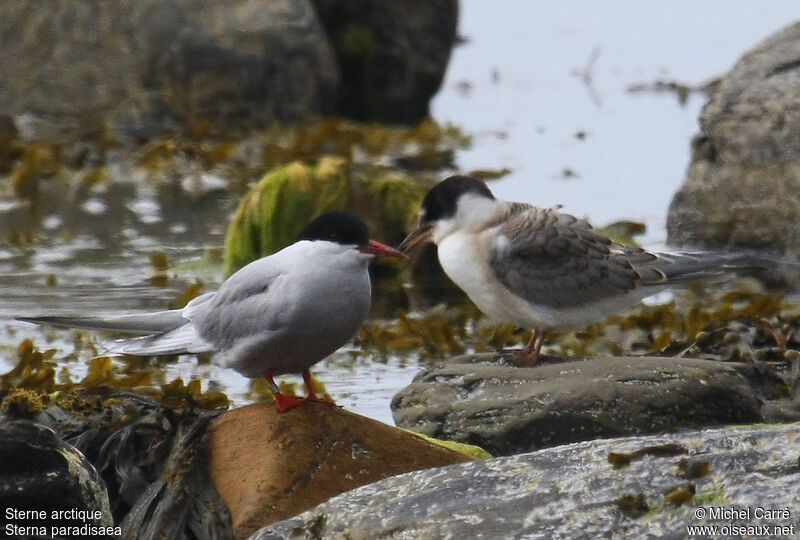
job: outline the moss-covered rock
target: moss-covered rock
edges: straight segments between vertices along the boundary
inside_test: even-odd
[[[275,252],[293,242],[302,230],[313,218],[326,211],[344,210],[359,216],[369,225],[371,236],[387,243],[398,243],[413,227],[420,204],[430,186],[430,182],[423,182],[397,172],[386,173],[364,168],[354,172],[355,167],[344,157],[325,156],[314,167],[297,161],[276,168],[266,174],[263,178],[242,200],[228,229],[225,246],[225,271],[229,274],[253,260]]]
[[[398,243],[414,228],[421,203],[425,195],[433,183],[419,181],[401,173],[391,172],[389,173],[362,173],[355,184],[354,189],[355,196],[351,198],[350,210],[363,216],[374,236],[386,242]]]
[[[225,271],[229,274],[253,260],[265,255],[273,253],[293,242],[308,222],[325,211],[344,209],[347,201],[348,186],[347,163],[342,157],[324,157],[314,166],[294,162],[268,172],[256,186],[242,200],[228,229],[225,244]]]

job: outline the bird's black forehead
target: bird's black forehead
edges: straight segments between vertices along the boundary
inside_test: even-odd
[[[442,181],[431,189],[424,199],[422,204],[421,219],[426,222],[430,222],[451,217],[455,214],[459,198],[466,193],[470,193],[485,197],[489,199],[495,198],[485,183],[475,178],[467,176],[451,176]]]
[[[297,240],[324,240],[345,245],[355,245],[361,246],[369,244],[369,235],[367,226],[359,218],[343,212],[333,211],[322,214],[306,226],[299,236]]]

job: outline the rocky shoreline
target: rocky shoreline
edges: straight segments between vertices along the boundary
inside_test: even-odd
[[[612,537],[637,538],[682,538],[694,536],[687,527],[697,526],[738,527],[761,527],[773,538],[800,532],[800,489],[797,445],[800,440],[800,424],[787,424],[716,429],[667,435],[586,441],[537,451],[396,476],[340,495],[305,513],[258,531],[250,540],[269,540],[281,538],[454,538],[459,537],[592,539]],[[742,513],[761,509],[761,519],[720,519],[715,513],[732,509]],[[626,465],[617,466],[619,455],[632,456]],[[709,534],[698,528],[697,537]]]
[[[341,410],[312,402],[280,415],[269,402],[226,411],[227,396],[178,381],[157,387],[143,371],[114,376],[109,357],[98,357],[80,384],[56,383],[56,364],[24,340],[18,365],[0,379],[0,504],[5,510],[3,531],[70,536],[75,529],[98,537],[240,539],[306,538],[529,537],[554,538],[732,536],[746,534],[773,537],[796,535],[800,520],[800,312],[762,290],[717,292],[716,310],[696,305],[682,312],[659,307],[554,339],[544,364],[533,369],[509,366],[503,354],[459,354],[477,348],[445,321],[432,331],[403,314],[392,329],[363,334],[383,337],[363,346],[403,354],[423,348],[438,359],[394,397],[392,408],[398,427],[480,448],[441,443]],[[254,110],[254,121],[263,123],[358,110],[366,117],[404,123],[421,119],[440,80],[455,36],[456,2],[444,0],[412,13],[393,34],[383,31],[400,16],[393,7],[366,22],[354,12],[339,20],[330,2],[271,3],[268,17],[259,2],[204,2],[204,12],[225,23],[211,28],[183,2],[146,1],[111,13],[111,3],[86,11],[74,0],[52,11],[0,9],[0,40],[6,52],[0,75],[15,72],[23,92],[11,96],[0,114],[0,135],[12,150],[0,157],[19,197],[37,200],[41,181],[56,174],[63,158],[57,144],[21,144],[41,136],[52,142],[88,110],[107,112],[114,137],[92,126],[92,145],[70,154],[77,170],[103,160],[115,137],[146,137],[174,124],[200,131]],[[800,140],[796,135],[800,24],[794,24],[756,47],[714,88],[703,116],[686,185],[674,199],[668,224],[670,241],[683,244],[768,251],[779,257],[797,255]],[[342,206],[346,197],[384,217],[386,208],[397,211],[384,235],[400,235],[421,192],[407,189],[411,179],[381,176],[368,182],[347,167],[357,160],[380,161],[366,150],[377,132],[355,133],[350,123],[330,123],[293,139],[291,154],[304,160],[274,169],[253,194],[255,214],[238,213],[239,235],[230,244],[260,243],[254,232],[274,208],[256,196],[302,185],[301,196],[322,182],[336,183],[336,193],[319,203]],[[213,163],[227,160],[233,150],[225,144],[208,147],[164,141],[138,156],[145,167],[165,157],[171,172],[178,154]],[[80,16],[73,47],[60,50],[43,71],[32,50],[59,16]],[[135,50],[131,64],[97,61],[93,21],[100,16],[114,37],[102,46]],[[454,152],[437,144],[446,131],[423,123],[415,135],[432,142],[421,162],[449,163]],[[322,134],[349,139],[336,155],[309,166],[309,145],[319,154],[331,146]],[[366,69],[403,75],[386,86],[358,86]],[[254,168],[284,160],[278,143],[260,144]],[[423,54],[413,38],[416,32],[435,37],[434,53]],[[84,191],[108,178],[99,170],[79,180]],[[383,136],[383,144],[418,147],[413,138]],[[20,126],[12,120],[32,108],[44,115]],[[387,61],[398,42],[403,48],[402,65]],[[727,532],[690,532],[689,526],[728,527]],[[96,77],[109,83],[88,93],[84,82]],[[69,72],[54,97],[62,66],[83,67]],[[258,253],[231,248],[229,255],[249,259]],[[209,65],[195,65],[197,52],[205,53]],[[475,322],[462,316],[459,332]],[[20,232],[17,244],[33,241]],[[301,210],[311,214],[319,200]]]
[[[225,411],[170,406],[134,393],[101,386],[43,398],[17,391],[3,402],[0,454],[6,472],[0,475],[0,504],[23,510],[68,506],[101,516],[93,521],[58,523],[11,519],[11,526],[118,526],[123,538],[154,539],[166,535],[230,538],[392,537],[441,536],[472,534],[565,535],[582,539],[615,532],[633,535],[655,526],[664,531],[679,531],[685,525],[708,523],[690,518],[695,508],[780,508],[788,505],[792,519],[741,521],[750,525],[797,525],[800,478],[800,424],[774,422],[800,416],[792,400],[766,400],[745,364],[681,358],[643,357],[560,360],[549,356],[541,366],[526,369],[504,364],[504,355],[487,354],[460,357],[424,371],[395,398],[393,408],[397,425],[439,438],[479,445],[497,458],[465,446],[450,448],[380,422],[313,402],[281,414],[269,402]],[[42,463],[54,463],[47,476],[40,476]],[[774,410],[785,411],[785,417],[774,418]]]

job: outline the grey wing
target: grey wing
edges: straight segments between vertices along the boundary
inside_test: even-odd
[[[646,263],[657,257],[640,249],[618,246],[606,237],[594,231],[586,221],[552,210],[516,203],[510,205],[507,212],[496,224],[497,239],[490,249],[490,266],[496,276],[506,287],[532,304],[558,308],[578,306],[629,292],[641,282],[660,282],[664,276],[656,269],[647,268]]]
[[[215,350],[223,350],[231,347],[238,339],[257,337],[265,337],[272,332],[279,331],[292,306],[288,299],[287,294],[291,285],[282,267],[268,258],[254,262],[241,269],[227,280],[211,299],[199,309],[189,311],[187,316],[191,319],[199,338],[214,345]]]

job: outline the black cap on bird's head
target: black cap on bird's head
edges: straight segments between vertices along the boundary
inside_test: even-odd
[[[322,214],[310,222],[301,233],[297,240],[326,241],[348,246],[355,246],[363,253],[374,255],[382,255],[406,258],[403,254],[393,248],[369,239],[368,228],[362,220],[348,213],[336,211],[330,211]]]
[[[454,217],[458,209],[458,203],[462,196],[471,194],[491,200],[496,199],[484,182],[473,177],[457,175],[446,178],[436,185],[428,192],[423,200],[421,207],[418,226],[401,244],[398,249],[406,253],[415,246],[429,240],[433,228],[436,222]]]
[[[451,176],[440,182],[429,191],[422,202],[420,217],[420,223],[431,223],[441,219],[446,219],[454,216],[457,210],[458,200],[465,194],[473,194],[494,200],[494,196],[484,182],[469,176]]]
[[[346,245],[366,245],[369,240],[368,228],[364,222],[355,216],[340,211],[330,211],[322,214],[310,222],[300,234],[297,240],[323,240]]]

